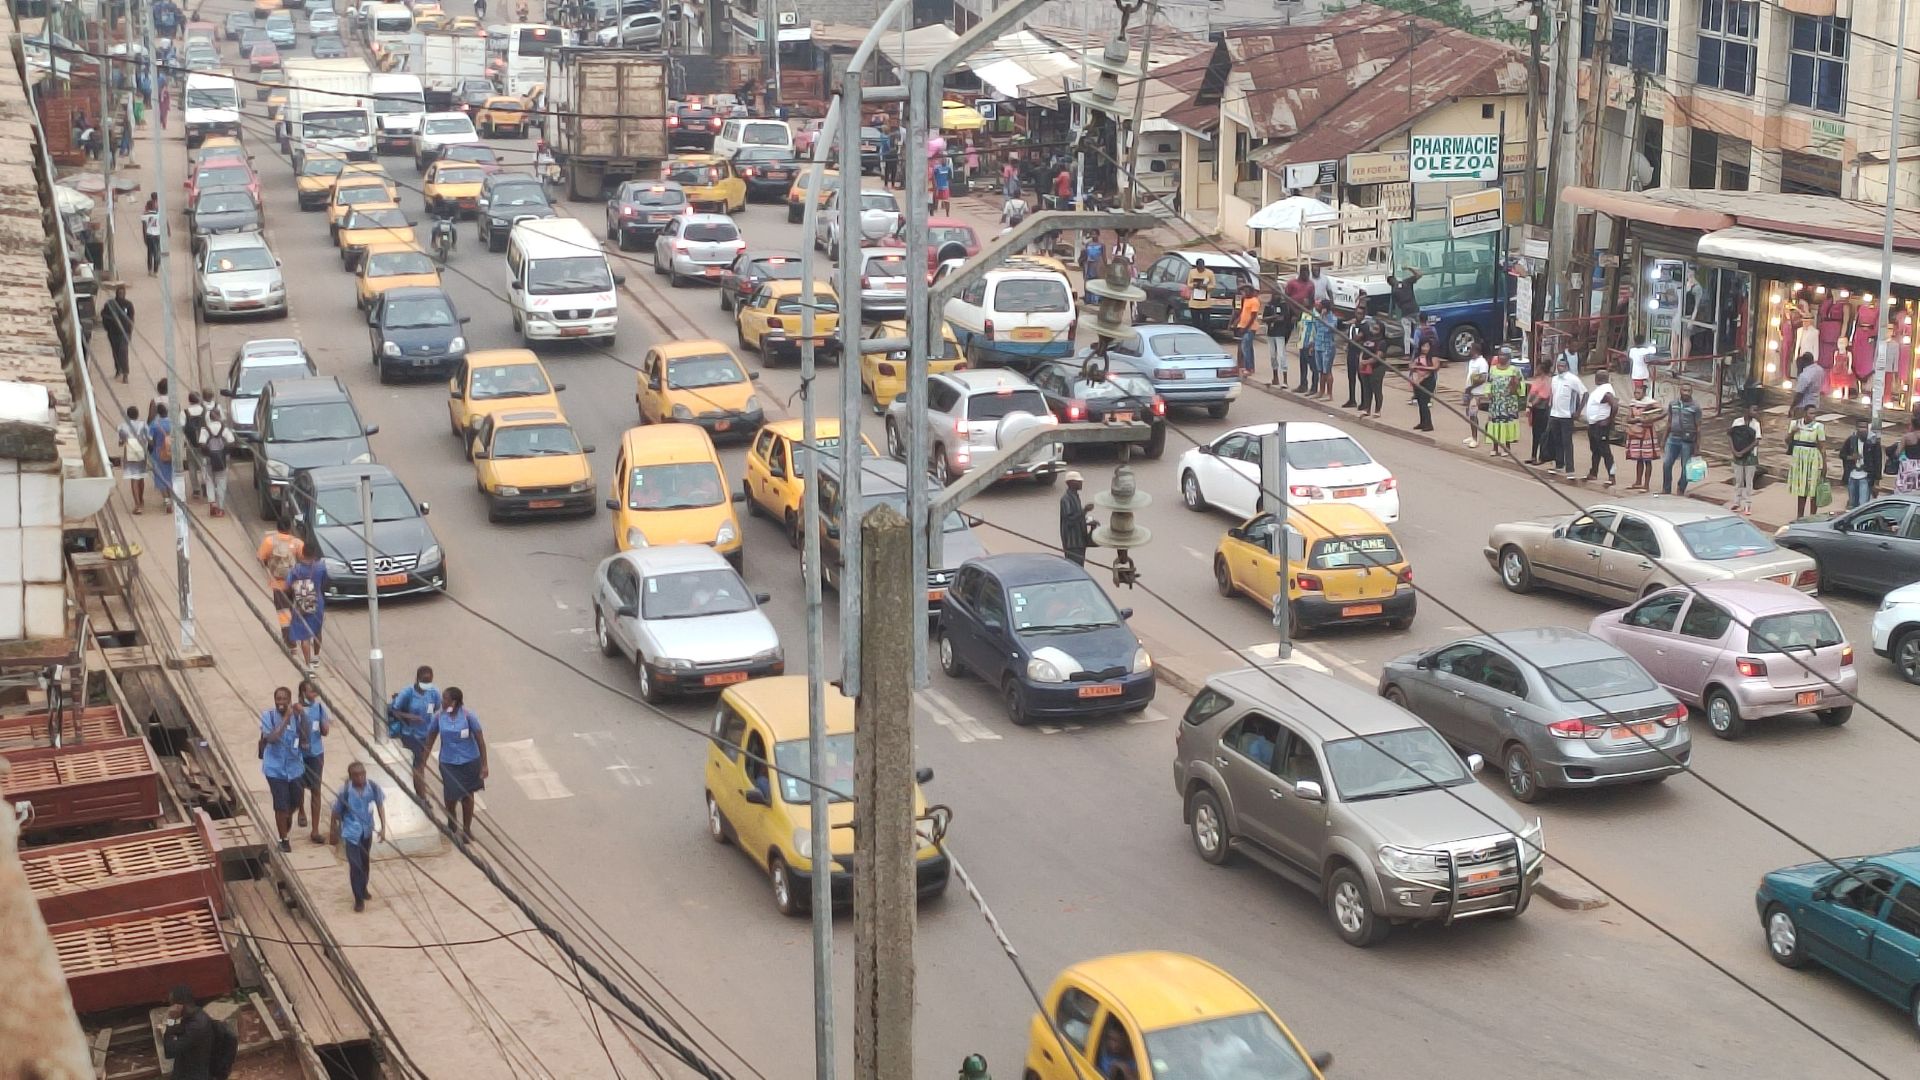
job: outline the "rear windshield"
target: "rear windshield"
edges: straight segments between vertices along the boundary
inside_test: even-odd
[[[1072,311],[1072,302],[1065,282],[1053,279],[1031,279],[1013,278],[1000,281],[995,292],[994,308],[999,311],[1017,313],[1063,313]]]
[[[688,225],[683,231],[683,237],[688,240],[706,242],[724,242],[739,239],[739,233],[737,227],[730,223],[717,223],[696,223]]]
[[[1675,529],[1694,557],[1702,560],[1717,561],[1768,553],[1776,549],[1773,541],[1745,518],[1729,516],[1678,525]]]
[[[873,277],[900,278],[906,277],[906,261],[902,255],[873,256],[867,260],[864,271],[866,275]]]
[[[744,127],[741,140],[744,144],[757,145],[786,145],[790,140],[790,133],[785,124],[751,124]]]
[[[244,190],[211,191],[200,197],[197,204],[197,212],[201,214],[234,212],[254,209],[253,198]]]
[[[826,295],[816,294],[812,306],[815,313],[833,313],[838,311],[837,298]],[[778,301],[776,308],[777,313],[799,315],[804,311],[798,295]]]
[[[439,181],[443,183],[483,183],[486,175],[485,171],[477,167],[456,167],[454,168],[442,168],[437,174]]]
[[[301,175],[312,176],[337,176],[342,172],[346,163],[343,159],[331,157],[309,157],[303,160],[301,168]]]
[[[196,175],[196,185],[202,188],[229,186],[246,187],[251,179],[250,171],[245,166],[230,166],[201,169]]]
[[[1287,442],[1287,456],[1289,467],[1299,469],[1324,469],[1348,467],[1367,464],[1373,459],[1352,439],[1342,437]]]
[[[1393,537],[1386,535],[1332,538],[1318,541],[1313,547],[1309,557],[1311,567],[1318,569],[1341,569],[1391,566],[1401,561],[1402,556]]]
[[[968,400],[967,415],[969,420],[996,420],[1015,412],[1026,412],[1043,417],[1048,411],[1044,397],[1036,389],[1011,389],[1004,391],[971,395]]]
[[[1654,689],[1655,684],[1642,667],[1631,659],[1623,656],[1605,658],[1543,668],[1542,673],[1552,694],[1561,701],[1573,702],[1639,693]]]
[[[860,197],[861,209],[865,211],[897,212],[899,208],[898,202],[893,195],[886,193],[863,192]]]
[[[296,359],[286,361],[243,366],[235,392],[238,397],[257,397],[269,381],[278,378],[293,378],[308,375],[306,362]]]
[[[799,278],[802,265],[798,259],[779,257],[773,258],[751,260],[749,273],[768,280],[795,280]]]
[[[652,206],[676,206],[686,203],[684,193],[678,189],[659,188],[640,188],[630,192],[629,201],[635,205]]]
[[[1153,340],[1153,352],[1163,358],[1225,355],[1220,345],[1207,334],[1195,331],[1184,331],[1156,336]]]
[[[1818,609],[1760,617],[1751,622],[1747,650],[1753,652],[1783,652],[1799,649],[1814,649],[1831,647],[1843,644],[1844,638],[1834,619],[1827,611]]]

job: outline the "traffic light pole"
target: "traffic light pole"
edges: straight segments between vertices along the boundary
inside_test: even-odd
[[[1270,534],[1269,548],[1280,564],[1276,593],[1271,602],[1273,623],[1276,629],[1278,646],[1277,659],[1288,660],[1292,653],[1289,587],[1293,569],[1286,454],[1287,423],[1278,422],[1275,432],[1260,436],[1262,505],[1274,514],[1276,526]]]

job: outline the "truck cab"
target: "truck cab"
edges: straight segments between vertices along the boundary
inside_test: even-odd
[[[1375,313],[1387,318],[1397,318],[1387,277],[1410,267],[1422,273],[1414,287],[1423,317],[1435,321],[1440,353],[1459,361],[1470,359],[1486,347],[1506,340],[1512,301],[1511,276],[1500,272],[1501,238],[1499,233],[1453,238],[1448,220],[1396,222],[1393,232],[1391,267],[1377,264],[1327,272],[1333,305],[1343,319],[1351,315],[1364,295]]]

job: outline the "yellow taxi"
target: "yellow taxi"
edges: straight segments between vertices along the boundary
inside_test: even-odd
[[[863,353],[861,357],[861,390],[870,395],[872,409],[877,414],[884,413],[897,396],[907,390],[907,354],[903,349],[884,353]],[[929,357],[928,370],[931,375],[966,368],[966,363],[961,355],[953,330],[942,320],[942,335],[934,342],[934,354]],[[904,338],[907,334],[907,323],[900,321],[888,321],[872,325],[867,334],[869,338]]]
[[[335,180],[327,201],[329,227],[333,242],[338,243],[338,231],[342,221],[350,210],[357,206],[398,206],[398,188],[392,181],[383,176],[342,170]]]
[[[1384,623],[1395,630],[1409,627],[1417,609],[1412,570],[1390,529],[1369,511],[1357,505],[1334,502],[1298,507],[1288,515],[1293,541],[1286,586],[1292,628],[1298,633],[1336,624]],[[1277,524],[1272,513],[1262,513],[1227,531],[1217,548],[1213,564],[1217,588],[1223,597],[1244,594],[1269,609],[1280,588],[1280,559],[1271,552]]]
[[[267,115],[270,120],[278,120],[288,100],[288,89],[283,85],[277,85],[269,88],[265,99]]]
[[[672,424],[631,428],[622,438],[607,506],[611,512],[616,549],[684,543],[708,544],[739,568],[743,561],[743,542],[733,503],[745,498],[732,493],[712,440],[703,429],[694,425]]]
[[[812,779],[809,766],[807,678],[799,675],[781,675],[738,682],[724,689],[715,710],[704,776],[709,837],[719,844],[734,844],[769,876],[776,910],[787,916],[809,911],[813,862],[809,778],[850,794],[854,782],[855,710],[853,699],[831,693],[826,706],[824,774]],[[951,863],[940,844],[949,815],[943,807],[929,811],[923,794],[916,785],[916,887],[920,897],[938,896],[948,885]],[[831,873],[831,895],[836,906],[852,901],[853,801],[841,796],[829,803],[829,844],[835,867]],[[932,778],[930,769],[917,773],[921,783]]]
[[[786,199],[788,223],[798,224],[804,220],[805,202],[811,175],[811,167],[802,161]],[[836,190],[838,173],[833,169],[824,169],[820,189],[815,198],[816,204],[824,204],[829,192]]]
[[[481,166],[469,162],[439,159],[430,166],[424,178],[422,188],[425,205],[429,214],[436,216],[451,215],[456,217],[477,212],[477,200],[487,174]]]
[[[534,515],[593,514],[594,487],[589,458],[596,448],[581,444],[563,414],[552,408],[528,409],[514,407],[488,415],[480,422],[469,450],[475,469],[477,485],[486,501],[489,522]]]
[[[486,98],[481,108],[474,113],[473,121],[478,134],[484,138],[497,137],[508,132],[515,138],[524,138],[527,134],[530,121],[527,102],[519,97],[507,95],[494,95]]]
[[[257,20],[263,20],[270,14],[283,8],[282,0],[252,0],[251,6],[253,17]]]
[[[760,353],[769,365],[788,359],[798,362],[803,335],[802,282],[797,280],[771,280],[765,282],[750,296],[737,302],[735,317],[738,341],[742,347]],[[824,281],[815,284],[813,341],[817,348],[828,348],[838,336],[838,294]]]
[[[218,152],[239,150],[245,156],[244,146],[237,136],[225,134],[208,134],[202,138],[197,148],[191,156],[195,162],[208,158],[220,156]]]
[[[356,303],[361,310],[368,310],[379,296],[390,289],[414,286],[438,286],[442,284],[440,273],[430,257],[411,241],[374,243],[368,246],[356,276]]]
[[[329,202],[335,182],[348,162],[343,155],[325,152],[309,151],[301,160],[295,175],[296,192],[300,208],[304,210],[316,210],[326,206]]]
[[[765,421],[764,404],[755,391],[759,373],[746,371],[731,350],[717,340],[677,341],[650,349],[643,358],[636,379],[639,416],[642,423],[682,422],[696,424],[716,437],[735,436],[748,439]]]
[[[273,90],[278,89],[284,91],[287,83],[287,76],[284,69],[270,67],[251,73],[255,82],[254,89],[256,100],[263,101],[271,101]]]
[[[483,29],[482,20],[474,16],[455,15],[450,18],[446,25],[447,29],[454,32],[471,31],[478,31]]]
[[[673,155],[663,167],[662,178],[681,184],[688,202],[695,212],[733,213],[744,209],[747,201],[746,183],[736,172],[730,161],[711,154],[697,153]]]
[[[1042,1000],[1046,1014],[1032,1017],[1024,1074],[1034,1080],[1078,1080],[1085,1077],[1124,1076],[1141,1080],[1173,1080],[1184,1077],[1221,1076],[1324,1080],[1321,1070],[1332,1064],[1331,1054],[1310,1055],[1277,1015],[1246,986],[1211,962],[1172,952],[1135,952],[1082,961],[1063,970]],[[1067,1044],[1063,1046],[1046,1018],[1052,1016]]]
[[[557,395],[566,385],[553,383],[536,355],[528,349],[508,348],[476,351],[467,354],[449,383],[449,415],[451,432],[467,451],[481,423],[487,416],[500,411],[545,409],[561,412]]]
[[[337,236],[343,267],[350,272],[356,272],[365,253],[371,245],[381,243],[403,243],[411,245],[416,242],[413,223],[404,210],[394,205],[353,206],[342,220]]]
[[[802,502],[806,488],[808,461],[802,419],[786,419],[765,424],[756,435],[747,455],[745,471],[745,484],[749,514],[765,515],[782,524],[791,545],[797,549],[802,545]],[[841,444],[841,428],[838,419],[817,418],[814,444],[823,449],[836,451]],[[861,441],[862,452],[879,456],[873,445],[863,434]]]

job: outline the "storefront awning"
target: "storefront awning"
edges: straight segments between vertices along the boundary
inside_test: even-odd
[[[906,31],[904,34],[884,33],[878,43],[878,50],[885,59],[896,67],[910,68],[928,65],[949,49],[959,36],[945,24],[936,23]]]
[[[1697,250],[1700,255],[1782,267],[1867,281],[1878,280],[1883,255],[1878,249],[1840,241],[1807,238],[1744,227],[1731,227],[1709,233],[1700,239]],[[1910,288],[1920,288],[1920,257],[1895,250],[1892,261],[1892,281]]]

